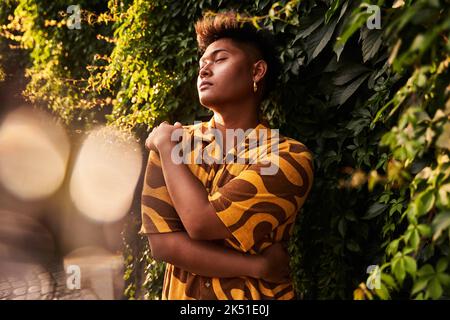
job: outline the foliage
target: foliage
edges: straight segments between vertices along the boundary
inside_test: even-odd
[[[388,193],[382,201],[392,203],[402,203],[402,206],[390,210],[389,215],[397,216],[397,221],[389,221],[390,227],[397,231],[386,245],[386,251],[381,268],[381,288],[375,291],[380,298],[393,298],[401,296],[417,299],[431,299],[448,298],[450,291],[450,279],[448,267],[450,233],[448,215],[449,206],[448,197],[450,171],[449,154],[449,126],[450,104],[448,85],[450,81],[448,69],[450,61],[448,36],[450,27],[449,1],[416,1],[405,4],[392,13],[384,32],[385,38],[389,39],[390,61],[394,71],[403,77],[402,85],[391,99],[378,113],[373,122],[382,121],[397,116],[396,124],[382,136],[380,144],[389,148],[390,154],[390,163],[385,189]]]
[[[2,20],[4,38],[17,43],[26,51],[29,59],[27,97],[34,102],[45,104],[73,125],[86,127],[98,120],[131,130],[141,139],[154,124],[164,120],[188,123],[211,114],[198,103],[195,86],[198,56],[193,25],[203,12],[233,9],[250,15],[248,22],[276,33],[279,42],[277,47],[283,67],[275,93],[263,105],[264,113],[274,127],[279,127],[282,133],[306,144],[315,155],[315,183],[309,199],[299,215],[290,248],[294,280],[299,297],[307,299],[352,298],[447,298],[450,285],[448,263],[450,232],[449,192],[450,104],[448,88],[449,78],[449,0],[378,2],[382,21],[381,29],[369,29],[367,21],[372,18],[369,4],[354,0],[254,1],[147,1],[141,0],[79,1],[82,9],[82,29],[73,31],[66,27],[66,5],[61,1],[17,0],[12,21]],[[156,298],[161,290],[163,265],[155,263],[150,257],[146,241],[137,236],[140,221],[138,200],[124,235],[125,245],[127,296],[131,298]],[[381,288],[372,290],[366,287],[367,269],[371,264],[381,266]]]
[[[15,67],[23,67],[23,63],[19,62],[25,60],[23,54],[17,50],[13,50],[15,45],[14,41],[8,39],[13,35],[9,31],[7,26],[11,18],[12,20],[14,10],[16,6],[15,0],[5,0],[0,3],[0,83],[6,80],[9,73],[8,67],[14,64]]]

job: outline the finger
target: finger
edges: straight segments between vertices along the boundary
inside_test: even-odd
[[[174,126],[177,127],[182,127],[182,124],[181,123],[177,121],[177,122],[174,123]]]

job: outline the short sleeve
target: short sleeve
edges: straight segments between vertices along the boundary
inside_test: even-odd
[[[184,231],[185,229],[173,205],[171,198],[167,189],[162,170],[159,154],[152,150],[150,152],[145,173],[143,189],[141,199],[141,208],[142,224],[140,234],[155,233],[166,233],[171,232]]]
[[[294,218],[297,212],[301,208],[307,197],[313,183],[313,171],[312,154],[308,151],[299,153],[284,152],[270,158],[270,163],[262,163],[252,164],[227,183],[221,187],[208,198],[219,218],[230,231],[235,239],[239,242],[241,249],[245,252],[249,251],[254,245],[265,238],[276,228],[288,220]],[[276,168],[272,174],[264,174],[262,169],[271,166]]]

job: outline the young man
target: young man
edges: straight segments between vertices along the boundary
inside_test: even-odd
[[[289,259],[282,244],[288,242],[298,211],[306,199],[313,181],[312,154],[303,144],[290,138],[276,135],[260,117],[258,112],[261,102],[272,87],[276,77],[276,58],[264,37],[251,26],[241,27],[234,13],[230,12],[201,20],[196,24],[197,38],[202,54],[197,84],[200,103],[215,113],[209,121],[183,127],[178,121],[173,126],[165,122],[152,130],[145,144],[150,150],[142,198],[142,232],[148,236],[153,258],[167,262],[162,299],[294,299],[295,295],[289,275]],[[174,148],[180,145],[170,137],[178,130],[184,131],[182,140],[193,148],[182,156],[193,161],[174,161]],[[219,160],[195,162],[195,154]],[[231,130],[245,132],[244,136],[229,134]],[[238,162],[238,158],[251,158],[256,161]],[[217,156],[216,150],[224,151]]]

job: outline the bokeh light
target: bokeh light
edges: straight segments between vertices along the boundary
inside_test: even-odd
[[[22,107],[7,115],[0,127],[0,181],[6,190],[22,200],[36,200],[48,197],[60,187],[64,179],[70,152],[69,140],[63,127],[45,112],[27,107]]]
[[[72,200],[79,211],[93,220],[103,222],[112,222],[120,219],[129,211],[141,170],[142,162],[142,156],[140,146],[131,135],[110,127],[101,127],[91,132],[83,143],[76,160],[72,173],[70,184],[70,192]]]

